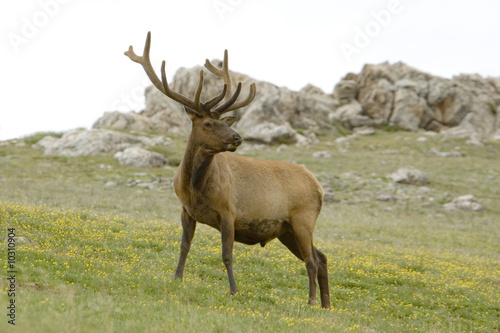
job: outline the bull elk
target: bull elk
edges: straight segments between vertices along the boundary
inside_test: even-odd
[[[303,166],[285,162],[261,160],[227,153],[235,151],[242,142],[241,136],[229,127],[238,119],[233,116],[221,117],[225,113],[246,106],[252,102],[256,93],[255,83],[251,84],[248,96],[242,100],[237,101],[241,91],[241,81],[233,94],[228,66],[228,57],[226,49],[222,68],[215,67],[207,58],[205,66],[212,73],[223,78],[224,86],[220,94],[205,102],[201,102],[200,98],[203,86],[203,70],[200,71],[199,81],[193,100],[170,89],[166,77],[164,60],[161,69],[161,80],[155,72],[149,58],[151,34],[147,34],[143,56],[135,55],[132,45],[125,53],[131,60],[140,64],[155,87],[164,94],[182,105],[192,122],[192,126],[184,156],[174,178],[174,189],[182,205],[181,221],[183,230],[178,265],[174,277],[182,279],[187,257],[195,231],[197,222],[209,225],[221,233],[223,261],[227,270],[231,295],[238,292],[233,273],[233,241],[250,245],[259,244],[263,246],[277,237],[296,257],[305,262],[309,280],[309,304],[315,304],[317,281],[320,288],[322,308],[330,308],[330,302],[326,256],[313,246],[313,230],[322,205],[323,190],[314,175]]]

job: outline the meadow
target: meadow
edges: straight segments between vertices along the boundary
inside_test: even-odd
[[[377,131],[374,135],[357,137],[337,143],[334,136],[319,133],[320,142],[309,147],[253,147],[245,142],[241,153],[266,159],[285,160],[305,164],[333,194],[333,201],[324,205],[315,230],[315,243],[328,257],[332,310],[307,305],[308,281],[304,265],[275,240],[264,247],[234,244],[234,269],[240,293],[230,297],[225,267],[222,263],[219,232],[202,225],[198,225],[182,282],[173,279],[181,239],[180,206],[171,186],[151,187],[138,185],[159,181],[168,185],[183,154],[184,138],[173,138],[175,145],[155,148],[169,159],[171,166],[160,169],[140,169],[122,166],[110,156],[75,158],[45,155],[29,146],[43,136],[31,136],[0,146],[0,228],[2,243],[0,263],[5,273],[9,270],[7,253],[9,229],[15,228],[16,260],[16,326],[8,325],[9,283],[3,278],[0,283],[2,290],[0,331],[37,332],[306,332],[496,332],[500,327],[500,144],[470,145],[465,140],[438,136],[424,136],[420,133]],[[428,173],[431,183],[425,186],[392,184],[387,175],[404,165],[411,165]],[[443,204],[463,194],[473,194],[485,208],[480,212],[443,210]],[[461,157],[442,157],[428,153],[432,149],[460,152]],[[327,151],[331,158],[314,158],[313,151]],[[381,194],[392,195],[395,200],[381,201],[376,198]]]

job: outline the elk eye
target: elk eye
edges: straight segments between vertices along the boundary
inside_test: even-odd
[[[210,130],[213,128],[212,124],[209,122],[208,122],[204,123],[204,125],[205,129]]]

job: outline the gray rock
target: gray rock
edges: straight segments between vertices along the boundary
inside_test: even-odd
[[[435,148],[430,148],[426,153],[430,155],[433,155],[441,157],[462,157],[462,155],[461,153],[457,151],[447,152],[442,152],[438,150]]]
[[[151,119],[151,123],[153,130],[159,133],[186,134],[190,132],[191,123],[182,106],[166,96],[153,86],[151,86],[145,89],[145,99],[146,107],[140,114]],[[184,78],[188,81],[187,86],[190,87],[191,82],[198,79],[193,78],[194,72],[190,72],[188,77]],[[176,75],[177,80],[184,77],[181,73],[187,73],[181,68]],[[196,85],[193,88],[186,96],[191,96],[196,90]],[[205,83],[204,87],[205,89],[209,86]],[[177,86],[181,84],[178,82]]]
[[[425,186],[421,186],[420,188],[419,186],[418,193],[419,193],[423,195],[428,195],[432,194],[433,190],[430,188]]]
[[[453,199],[452,202],[443,205],[443,209],[450,211],[459,210],[470,211],[474,211],[478,212],[484,210],[484,208],[472,194],[467,194],[469,195],[464,195]]]
[[[159,153],[149,151],[145,149],[138,147],[129,147],[122,151],[115,154],[114,158],[118,160],[120,164],[125,165],[143,168],[153,168],[165,166],[167,164],[167,160]]]
[[[352,100],[350,103],[342,105],[328,115],[328,120],[331,122],[336,121],[341,123],[349,129],[360,127],[372,127],[375,123],[370,117],[366,116],[362,106],[357,100]]]
[[[51,155],[78,156],[91,156],[112,154],[134,145],[138,145],[142,142],[136,137],[131,135],[110,130],[100,129],[94,129],[92,130],[72,130],[67,132],[59,139],[49,136],[44,138],[37,143],[35,147],[45,149],[45,155]]]
[[[129,130],[139,132],[149,132],[153,130],[153,126],[150,118],[140,114],[133,112],[123,113],[116,111],[112,112],[107,112],[93,124],[92,128],[97,129],[105,128],[109,129],[122,130]]]
[[[371,127],[358,127],[353,130],[353,134],[356,135],[367,136],[375,134],[376,131],[375,128]]]
[[[352,101],[356,97],[357,89],[357,81],[353,80],[346,79],[341,81],[337,83],[334,89],[334,93],[335,97],[339,99],[340,101],[344,103]]]
[[[393,182],[397,183],[415,185],[424,185],[429,183],[429,178],[427,174],[415,168],[410,166],[406,166],[399,169],[393,173],[388,176]]]
[[[500,93],[500,76],[498,77],[489,77],[485,79],[494,87],[496,91]]]
[[[331,154],[329,152],[325,151],[317,151],[313,153],[313,157],[318,158],[331,158]]]
[[[379,119],[385,122],[387,122],[393,108],[394,92],[395,89],[393,84],[398,79],[399,73],[397,69],[387,63],[384,63],[379,65],[365,65],[359,76],[358,87],[359,85],[358,99],[369,117],[373,119]]]
[[[277,125],[269,122],[264,122],[243,133],[244,138],[251,141],[255,141],[268,144],[273,143],[296,143],[297,141],[296,135],[297,133],[290,125],[286,124]]]
[[[297,143],[295,143],[299,146],[302,146],[314,144],[318,144],[320,142],[315,133],[313,132],[303,135],[298,133],[295,136]]]
[[[380,194],[376,196],[376,200],[378,201],[387,202],[394,202],[395,200],[395,198],[393,196],[385,194]]]
[[[55,137],[49,135],[47,136],[46,136],[34,144],[33,143],[32,148],[37,149],[45,149],[52,146],[56,144],[56,143],[59,139]]]
[[[407,130],[415,131],[432,120],[433,118],[433,110],[427,105],[426,100],[419,96],[418,96],[416,92],[410,89],[403,88],[396,91],[394,99],[394,108],[389,123],[394,126],[398,126]]]

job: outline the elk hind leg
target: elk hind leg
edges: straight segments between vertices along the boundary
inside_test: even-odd
[[[315,304],[318,272],[318,260],[316,256],[316,252],[313,250],[312,239],[312,233],[305,228],[293,228],[293,232],[288,232],[280,236],[279,239],[286,247],[300,259],[305,262],[309,280],[309,298],[308,300],[309,304]]]
[[[327,263],[327,259],[325,255],[320,251],[318,249],[314,248],[316,255],[318,259],[318,279],[321,297],[321,301],[322,307],[328,309],[331,307],[330,302],[330,297],[328,277]]]

